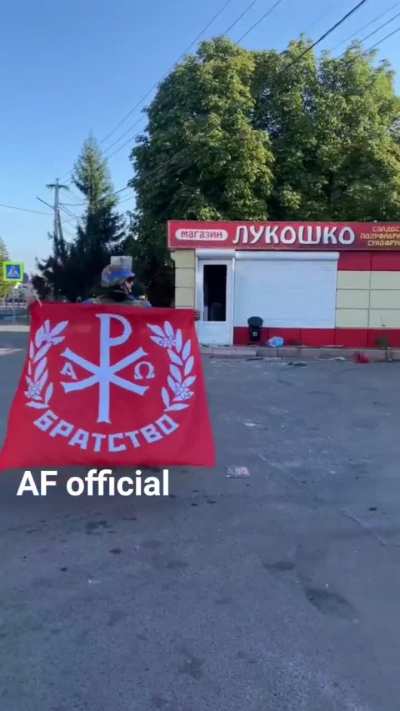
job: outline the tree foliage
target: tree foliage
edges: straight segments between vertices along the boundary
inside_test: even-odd
[[[132,242],[132,250],[138,263],[142,267],[144,281],[148,284],[150,300],[157,303],[163,302],[159,287],[162,282],[167,301],[171,294],[171,269],[166,248],[166,223],[168,219],[259,219],[267,217],[266,206],[272,183],[272,157],[268,136],[264,131],[253,128],[251,119],[255,104],[251,91],[251,81],[255,68],[254,56],[226,40],[220,39],[202,44],[196,56],[189,57],[165,79],[148,111],[148,125],[146,133],[140,137],[132,153],[135,175],[131,183],[137,194],[137,205],[132,227],[135,238]]]
[[[101,271],[108,262],[111,254],[119,254],[124,236],[124,222],[117,210],[117,198],[114,192],[106,163],[94,139],[90,138],[85,143],[81,154],[74,168],[72,181],[84,198],[86,207],[77,228],[76,236],[72,242],[68,242],[63,238],[53,235],[53,253],[49,259],[39,265],[42,276],[47,284],[51,286],[54,296],[63,296],[72,301],[89,296],[98,284]]]
[[[400,204],[399,98],[394,93],[392,73],[386,64],[375,67],[373,53],[365,54],[359,45],[354,44],[340,58],[332,58],[325,52],[318,61],[311,51],[299,61],[295,61],[307,46],[305,40],[292,43],[284,55],[262,52],[257,54],[254,89],[256,100],[255,125],[267,132],[270,137],[275,160],[274,186],[269,205],[269,214],[272,219],[326,219],[349,220],[398,219]]]
[[[376,66],[374,53],[366,53],[355,43],[340,58],[332,58],[327,52],[316,58],[305,38],[291,43],[285,52],[268,51],[249,52],[222,38],[202,44],[195,55],[187,57],[161,84],[156,96],[147,111],[148,123],[145,133],[139,136],[131,155],[134,171],[132,182],[137,194],[137,204],[132,219],[130,248],[141,267],[144,281],[152,290],[157,286],[171,298],[172,271],[166,247],[166,222],[170,219],[268,219],[397,220],[400,208],[400,144],[399,100],[394,91],[392,72],[386,62]]]
[[[365,53],[357,42],[335,59],[326,52],[317,57],[305,37],[290,43],[286,51],[247,51],[223,37],[202,43],[196,53],[187,57],[164,79],[147,111],[147,129],[138,137],[131,154],[134,175],[131,182],[137,197],[127,241],[123,241],[123,225],[116,208],[116,201],[105,162],[94,140],[89,138],[75,167],[73,181],[88,204],[72,244],[53,236],[53,255],[40,265],[43,278],[53,291],[72,299],[89,294],[111,252],[130,251],[134,259],[135,268],[153,304],[169,305],[173,297],[173,266],[166,245],[166,224],[169,219],[203,220],[288,219],[333,220],[399,220],[400,204],[400,103],[394,91],[394,75],[387,63],[376,64],[374,52]]]

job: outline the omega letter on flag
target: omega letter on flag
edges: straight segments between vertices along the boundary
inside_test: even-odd
[[[0,469],[82,465],[128,466],[132,465],[161,467],[175,465],[213,466],[215,462],[213,438],[209,420],[200,355],[194,324],[193,310],[151,309],[117,305],[73,304],[34,304],[31,308],[31,329],[28,351],[20,383],[12,406],[5,443],[0,456]]]

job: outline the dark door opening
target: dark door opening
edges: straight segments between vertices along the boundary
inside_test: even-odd
[[[204,304],[203,321],[226,321],[226,300],[227,278],[227,265],[223,264],[217,265],[214,264],[204,265],[203,276],[203,298]]]

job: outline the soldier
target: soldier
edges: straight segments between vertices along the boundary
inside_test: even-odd
[[[135,277],[135,273],[125,264],[111,263],[104,268],[101,275],[101,291],[98,297],[89,301],[89,303],[110,304],[118,303],[122,305],[129,305],[141,307],[151,307],[150,301],[142,297],[136,298],[132,293]],[[200,320],[200,312],[195,310],[195,320]]]
[[[137,298],[133,295],[132,290],[134,285],[135,273],[126,264],[110,262],[103,270],[101,274],[101,284],[98,295],[80,303],[132,305],[131,306],[150,308],[151,305],[149,301],[141,296]],[[27,296],[27,301],[28,305],[36,300],[40,302],[36,291],[31,287]],[[195,310],[195,320],[199,320],[200,316],[199,312]]]
[[[135,273],[130,269],[123,265],[115,264],[111,263],[104,268],[101,275],[101,288],[98,296],[88,302],[103,304],[111,304],[118,303],[122,305],[129,305],[143,307],[151,307],[151,305],[145,298],[136,298],[132,293],[135,277]]]

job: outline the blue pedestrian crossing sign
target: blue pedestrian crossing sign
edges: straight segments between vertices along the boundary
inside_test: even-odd
[[[23,281],[24,275],[24,267],[23,263],[13,262],[9,261],[5,261],[3,264],[3,277],[4,281],[9,282],[17,283]]]

